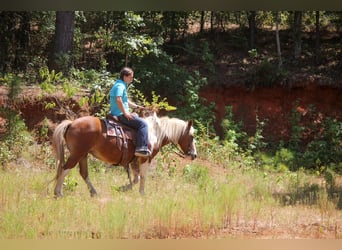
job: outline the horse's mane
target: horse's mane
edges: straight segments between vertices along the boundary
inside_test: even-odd
[[[150,122],[151,128],[154,128],[153,131],[155,134],[158,146],[162,146],[161,145],[165,138],[166,139],[176,144],[178,144],[177,143],[179,139],[187,128],[187,122],[177,118],[169,118],[168,116],[160,117],[160,118],[156,116],[152,116],[147,118],[147,121]]]

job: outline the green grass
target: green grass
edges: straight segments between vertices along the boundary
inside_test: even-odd
[[[109,239],[188,238],[197,235],[207,238],[218,238],[223,236],[214,234],[221,231],[230,232],[237,230],[258,230],[263,224],[271,228],[280,225],[296,224],[302,210],[294,209],[290,215],[286,216],[277,213],[285,207],[271,195],[279,188],[288,191],[293,188],[293,183],[288,185],[288,179],[285,175],[280,179],[257,170],[227,169],[218,175],[213,174],[210,168],[195,161],[183,166],[178,164],[172,174],[159,164],[155,170],[149,174],[146,184],[146,196],[140,196],[137,185],[130,191],[123,193],[117,191],[117,187],[127,183],[127,177],[125,172],[120,166],[107,171],[96,161],[89,161],[92,166],[90,176],[99,194],[96,198],[91,198],[87,189],[76,168],[71,171],[64,185],[64,197],[57,200],[53,198],[54,183],[47,184],[55,176],[55,171],[47,168],[24,168],[19,166],[4,170],[0,170],[0,239],[83,239],[94,238]],[[335,209],[334,204],[325,193],[320,196],[315,205],[307,206],[320,215],[322,222],[331,225],[340,222],[341,211]],[[228,234],[224,237],[235,237]],[[337,234],[337,239],[342,236]]]

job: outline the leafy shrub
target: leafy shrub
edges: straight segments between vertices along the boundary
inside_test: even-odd
[[[15,160],[19,158],[23,150],[28,147],[29,143],[31,142],[31,138],[27,130],[26,126],[24,122],[20,117],[20,116],[16,114],[11,119],[10,130],[6,134],[0,141],[0,163],[3,167],[5,164]]]
[[[262,62],[257,62],[257,64],[250,67],[250,68],[247,73],[247,79],[246,84],[249,86],[264,86],[269,87],[277,83],[281,82],[281,80],[287,75],[286,71],[282,68],[279,68],[277,65],[267,58],[266,58],[261,61]]]
[[[226,106],[225,109],[225,114],[224,118],[221,123],[221,125],[223,129],[223,140],[227,142],[233,146],[235,148],[236,148],[240,145],[242,145],[246,144],[247,138],[247,133],[243,131],[243,125],[241,121],[240,122],[236,122],[234,121],[234,117],[232,109],[232,106]]]
[[[294,170],[293,166],[294,166],[295,155],[290,149],[284,148],[280,148],[276,153],[274,158],[274,165],[277,170],[279,170],[283,171],[287,169]]]
[[[0,107],[0,112],[4,114],[6,121],[5,127],[6,131],[4,135],[0,139],[0,163],[3,167],[7,163],[18,158],[21,153],[23,148],[27,147],[30,140],[30,137],[27,131],[26,125],[17,112],[15,106],[15,101],[21,90],[21,78],[10,74],[5,77],[5,84],[9,87],[8,100],[8,104],[4,107]]]

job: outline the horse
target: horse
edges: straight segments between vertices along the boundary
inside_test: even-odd
[[[62,186],[64,179],[72,168],[79,164],[79,172],[88,187],[91,197],[98,194],[89,178],[87,158],[89,154],[103,162],[113,165],[120,165],[126,168],[129,180],[129,184],[122,187],[122,190],[127,190],[140,181],[139,191],[143,196],[146,177],[146,171],[153,158],[155,157],[162,147],[170,143],[178,145],[185,156],[190,156],[193,161],[197,156],[197,154],[194,137],[194,130],[192,120],[185,121],[177,118],[159,117],[155,114],[144,118],[148,124],[149,144],[151,151],[151,156],[148,158],[134,156],[135,145],[133,140],[126,140],[125,144],[127,144],[125,150],[122,146],[121,138],[108,135],[107,128],[105,120],[94,116],[85,116],[72,120],[65,120],[55,127],[52,137],[52,145],[56,160],[57,168],[57,172],[55,178],[56,183],[54,191],[55,198],[63,196],[62,191]],[[131,182],[129,166],[129,163],[134,173],[134,180]],[[65,162],[65,146],[66,146],[70,154]]]

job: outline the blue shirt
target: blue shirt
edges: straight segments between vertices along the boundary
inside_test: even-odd
[[[114,83],[114,84],[110,91],[110,113],[115,116],[119,116],[124,114],[123,113],[119,108],[117,104],[116,99],[119,96],[121,96],[125,110],[128,111],[129,109],[127,91],[127,85],[123,80],[119,79]]]

